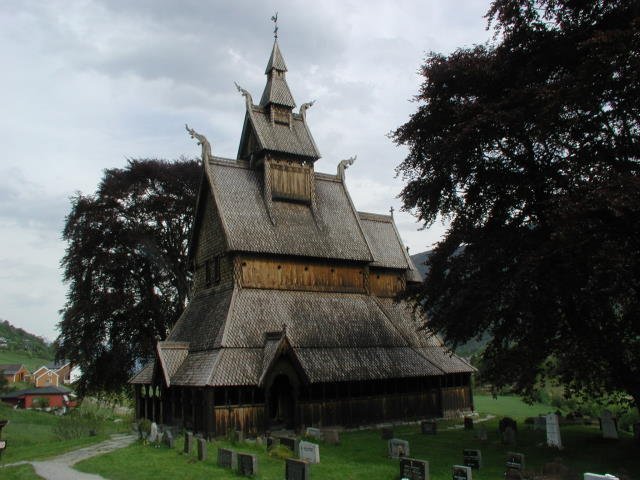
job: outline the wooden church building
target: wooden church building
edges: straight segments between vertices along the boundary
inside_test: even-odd
[[[194,220],[190,255],[193,271],[192,299],[166,339],[157,343],[156,357],[129,381],[135,386],[137,417],[180,426],[210,436],[223,435],[231,429],[254,433],[271,429],[337,425],[348,427],[387,421],[449,416],[473,408],[469,379],[475,368],[449,352],[408,304],[394,300],[397,294],[421,279],[400,238],[391,216],[356,211],[345,184],[345,161],[339,163],[337,175],[316,172],[313,165],[321,157],[306,120],[307,103],[298,110],[285,78],[287,69],[276,38],[266,70],[267,82],[258,105],[248,92],[238,87],[246,101],[246,113],[237,160],[212,156],[206,139],[192,131],[203,146],[203,176]]]

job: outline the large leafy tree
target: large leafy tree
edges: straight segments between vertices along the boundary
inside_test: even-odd
[[[448,56],[429,54],[421,71],[425,79],[416,98],[419,106],[408,122],[394,132],[394,141],[409,148],[408,156],[397,169],[407,182],[401,194],[406,209],[414,211],[427,226],[442,217],[450,222],[446,234],[427,261],[430,272],[422,288],[412,294],[425,305],[432,326],[455,345],[488,331],[493,337],[484,354],[484,377],[496,386],[511,385],[526,395],[545,374],[559,379],[573,392],[599,393],[626,391],[640,408],[640,83],[640,6],[636,0],[494,0],[487,15],[495,35],[487,44],[458,50]]]
[[[66,303],[61,313],[58,356],[69,359],[83,370],[78,389],[83,392],[116,391],[121,389],[140,360],[152,355],[156,338],[165,336],[182,311],[189,294],[189,277],[187,261],[187,247],[201,172],[198,162],[185,160],[174,162],[154,160],[133,160],[123,169],[107,169],[96,193],[92,195],[77,194],[72,200],[71,213],[67,216],[63,236],[68,245],[62,263],[65,279],[69,285]]]

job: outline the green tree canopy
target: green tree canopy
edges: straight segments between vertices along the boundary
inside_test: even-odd
[[[188,297],[190,280],[187,261],[189,235],[202,168],[197,161],[132,160],[124,169],[107,169],[96,193],[92,195],[77,194],[72,200],[71,213],[67,216],[63,236],[68,245],[62,263],[64,278],[70,285],[59,325],[58,357],[70,360],[82,370],[79,386],[80,392],[120,391],[140,361],[153,355],[156,337],[164,338],[181,313]]]
[[[419,106],[408,122],[394,132],[394,141],[409,148],[409,154],[397,169],[406,181],[401,194],[405,209],[413,211],[426,226],[443,217],[451,223],[428,261],[429,274],[422,288],[412,294],[423,303],[433,328],[455,345],[488,331],[493,337],[484,354],[484,377],[497,386],[511,385],[528,394],[544,374],[560,378],[571,391],[595,394],[623,390],[640,405],[640,2],[617,0],[495,0],[487,16],[496,36],[487,44],[458,50],[447,56],[430,53],[421,71],[425,79],[416,98]]]

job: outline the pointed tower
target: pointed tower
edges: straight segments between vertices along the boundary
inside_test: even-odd
[[[265,193],[265,201],[270,212],[272,201],[288,201],[307,204],[314,208],[314,184],[313,165],[320,155],[307,124],[305,111],[310,107],[311,103],[302,104],[299,112],[292,111],[296,105],[286,80],[287,68],[276,37],[265,72],[267,80],[259,105],[254,105],[250,94],[245,90],[238,87],[246,99],[246,114],[238,152],[238,160],[248,160],[253,169],[261,170],[264,177]]]

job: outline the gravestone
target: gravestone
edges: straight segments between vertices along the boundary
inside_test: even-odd
[[[633,424],[633,428],[634,438],[635,440],[640,442],[640,422],[637,422]]]
[[[168,430],[164,432],[163,437],[163,443],[171,449],[173,449],[175,445],[175,441],[173,436],[170,430]]]
[[[524,454],[513,452],[508,452],[507,454],[506,465],[507,469],[512,468],[510,469],[515,469],[520,471],[524,470],[525,466],[525,458]]]
[[[394,432],[392,427],[383,427],[381,431],[381,438],[384,440],[389,440],[393,438],[394,436]]]
[[[304,461],[290,458],[287,458],[285,464],[285,480],[310,480],[310,464]]]
[[[511,426],[507,426],[502,433],[502,443],[506,445],[515,445],[516,443],[516,432]]]
[[[319,445],[314,443],[304,441],[300,441],[298,448],[298,457],[302,460],[304,460],[310,463],[320,463]]]
[[[468,416],[465,416],[464,419],[464,429],[467,430],[472,430],[474,426],[473,422],[473,418]]]
[[[393,438],[388,441],[388,451],[389,457],[394,458],[408,457],[410,455],[409,442],[405,440]]]
[[[504,479],[507,480],[524,480],[522,471],[514,468],[507,468],[504,475]]]
[[[197,441],[197,448],[198,460],[203,461],[207,460],[207,445],[206,440],[202,438],[198,438]]]
[[[318,440],[322,439],[322,432],[320,429],[311,427],[307,427],[305,431],[305,436],[310,437]]]
[[[267,451],[268,450],[277,445],[277,441],[274,437],[268,436],[266,438]]]
[[[481,441],[486,441],[488,438],[487,430],[483,427],[480,427],[480,428],[476,430],[475,437]]]
[[[240,475],[245,476],[255,476],[258,472],[258,463],[257,456],[253,454],[243,453],[237,453],[237,471]]]
[[[603,438],[608,439],[618,439],[618,434],[616,424],[611,412],[608,410],[604,410],[600,419],[600,424]]]
[[[503,433],[507,427],[511,427],[517,434],[517,422],[513,419],[509,417],[503,417],[499,422],[499,429],[500,433]]]
[[[148,438],[147,438],[150,443],[155,443],[158,439],[158,427],[156,423],[152,421],[150,428],[150,432]]]
[[[556,414],[547,414],[545,421],[546,427],[547,445],[551,447],[555,447],[562,450],[561,434],[560,433],[559,419]]]
[[[472,480],[472,471],[471,467],[458,465],[453,465],[453,471],[452,480]]]
[[[334,429],[326,429],[328,430],[323,430],[323,434],[324,440],[327,444],[334,445],[338,445],[340,442],[340,438],[339,431]]]
[[[194,438],[193,433],[189,432],[188,431],[185,435],[184,442],[184,453],[188,454],[192,454],[193,448]]]
[[[435,435],[437,432],[437,424],[435,420],[425,420],[421,422],[421,433],[427,435]]]
[[[279,442],[280,445],[283,445],[288,448],[293,452],[297,452],[299,440],[298,439],[286,436],[277,436],[279,437],[275,437]]]
[[[541,415],[540,416],[534,417],[534,422],[533,426],[534,430],[546,430],[546,417]]]
[[[400,459],[400,478],[403,480],[429,480],[429,463],[426,461],[404,457]]]
[[[476,469],[480,469],[482,466],[482,458],[481,451],[476,449],[463,449],[463,465]]]
[[[619,478],[613,475],[607,474],[602,475],[598,474],[590,473],[584,473],[583,480],[619,480]]]
[[[235,470],[237,469],[237,453],[233,450],[222,448],[218,448],[217,457],[217,465],[224,468],[229,468]]]

